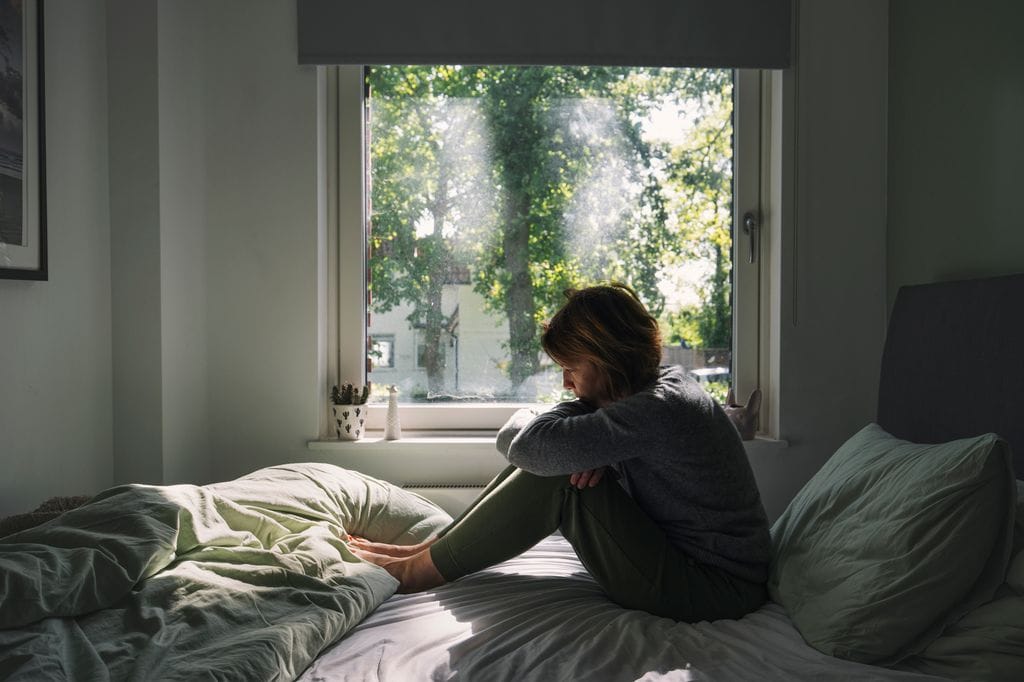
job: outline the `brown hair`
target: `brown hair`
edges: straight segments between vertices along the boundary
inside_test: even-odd
[[[603,378],[605,391],[611,400],[618,400],[639,391],[656,378],[661,359],[661,337],[657,321],[646,309],[633,289],[623,283],[614,283],[564,291],[567,301],[543,328],[541,343],[545,352],[558,364],[570,364],[580,358],[594,363]]]

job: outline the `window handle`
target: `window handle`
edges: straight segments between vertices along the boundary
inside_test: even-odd
[[[743,231],[749,240],[748,263],[755,263],[756,249],[757,232],[759,226],[754,214],[751,212],[746,212],[743,217]]]

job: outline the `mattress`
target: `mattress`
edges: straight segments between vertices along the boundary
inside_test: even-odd
[[[935,680],[939,678],[864,665],[826,656],[805,643],[779,604],[770,603],[739,621],[727,620],[687,624],[620,607],[608,600],[577,559],[569,543],[555,534],[519,557],[430,592],[392,597],[336,644],[323,652],[299,678],[306,682],[334,680],[486,680],[490,682],[505,680],[719,680],[733,682],[747,680]]]

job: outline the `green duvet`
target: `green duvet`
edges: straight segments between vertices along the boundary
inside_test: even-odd
[[[424,499],[366,476],[326,464],[297,464],[263,469],[233,481],[205,486],[119,486],[104,492],[85,505],[43,525],[0,539],[0,679],[53,680],[156,680],[177,679],[274,680],[295,678],[323,649],[341,637],[395,591],[397,582],[383,570],[356,559],[342,539],[346,531],[389,542],[413,542],[435,532],[451,519]]]

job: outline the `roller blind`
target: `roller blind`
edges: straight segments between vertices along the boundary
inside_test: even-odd
[[[298,59],[300,64],[470,64],[678,66],[736,68],[785,68],[790,62],[790,0],[511,0],[499,3],[492,0],[420,0],[416,2],[377,0],[298,0]]]

